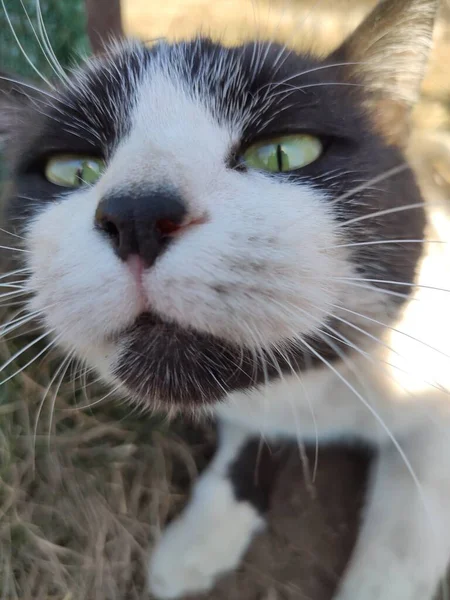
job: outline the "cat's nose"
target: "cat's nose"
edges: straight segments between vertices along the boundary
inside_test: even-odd
[[[95,214],[95,227],[104,233],[113,247],[117,255],[124,261],[128,259],[130,255],[139,255],[147,266],[151,266],[179,230],[183,228],[187,212],[183,202],[177,193],[172,191],[159,190],[151,193],[143,194],[134,193],[126,194],[116,194],[105,197],[100,201]]]

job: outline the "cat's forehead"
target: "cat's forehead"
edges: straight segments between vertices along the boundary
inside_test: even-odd
[[[96,59],[79,72],[68,89],[63,91],[62,103],[66,112],[69,105],[73,113],[88,129],[92,128],[108,144],[127,134],[136,116],[136,106],[145,107],[148,117],[158,118],[169,126],[170,120],[195,121],[199,108],[217,123],[239,133],[243,137],[253,138],[258,135],[286,132],[293,128],[320,130],[327,134],[333,133],[336,128],[351,130],[355,125],[355,116],[358,111],[358,103],[350,97],[349,89],[336,84],[339,70],[335,66],[306,55],[297,55],[285,47],[270,43],[254,42],[235,48],[229,48],[202,38],[193,41],[173,44],[159,43],[151,47],[129,42],[114,49],[102,59]],[[197,113],[191,110],[195,104]]]

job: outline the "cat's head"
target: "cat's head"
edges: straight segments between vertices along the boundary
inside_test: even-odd
[[[412,282],[422,245],[403,241],[423,238],[424,219],[419,192],[397,144],[417,95],[424,69],[436,8],[434,0],[389,0],[381,4],[340,48],[321,61],[271,43],[253,43],[229,49],[204,39],[149,47],[136,43],[123,44],[83,67],[75,76],[52,89],[28,94],[26,86],[15,86],[15,99],[9,94],[0,129],[9,131],[10,181],[6,189],[8,228],[24,238],[6,238],[24,245],[20,254],[30,272],[27,285],[33,296],[29,305],[62,348],[79,356],[136,401],[147,406],[191,407],[219,400],[230,391],[256,385],[283,373],[320,363],[319,355],[333,359],[365,339],[360,330],[391,319],[408,294],[394,282]]]

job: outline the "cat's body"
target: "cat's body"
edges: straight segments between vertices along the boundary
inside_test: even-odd
[[[380,452],[374,476],[372,505],[368,507],[355,562],[338,598],[371,600],[432,598],[438,578],[443,574],[449,556],[447,502],[450,487],[448,482],[449,426],[449,399],[450,375],[448,364],[450,354],[448,304],[445,291],[450,285],[450,254],[447,241],[450,230],[450,218],[444,205],[429,208],[428,239],[441,244],[430,244],[420,266],[417,283],[422,286],[389,331],[375,334],[379,340],[375,350],[300,375],[290,375],[252,393],[236,392],[214,410],[222,422],[221,444],[214,463],[204,474],[188,507],[180,520],[170,526],[155,557],[150,580],[156,595],[176,596],[181,590],[211,587],[219,564],[222,573],[238,565],[253,536],[264,525],[261,517],[267,508],[267,482],[258,483],[258,464],[271,473],[267,455],[262,460],[263,444],[285,440],[316,442],[368,443]],[[244,473],[247,480],[243,485],[239,474]]]
[[[339,50],[322,61],[294,54],[273,44],[256,43],[230,50],[205,40],[146,48],[135,44],[125,45],[92,63],[59,91],[43,92],[10,113],[22,136],[10,149],[13,177],[7,193],[10,227],[21,220],[31,308],[62,347],[95,367],[116,392],[145,407],[220,417],[221,435],[217,455],[198,483],[186,511],[169,526],[151,560],[149,586],[158,598],[173,598],[210,588],[221,574],[238,565],[254,534],[263,527],[270,487],[251,478],[261,453],[260,440],[363,441],[379,449],[365,519],[355,553],[336,598],[341,600],[422,600],[431,598],[450,556],[450,484],[449,321],[445,308],[447,281],[435,272],[450,273],[446,212],[431,204],[426,211],[411,169],[406,167],[397,143],[418,90],[430,41],[436,4],[427,0],[391,1],[382,4]]]

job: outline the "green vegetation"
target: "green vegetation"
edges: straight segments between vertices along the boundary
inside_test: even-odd
[[[24,51],[39,71],[49,79],[55,76],[44,54],[40,49],[38,40],[33,30],[40,36],[39,24],[36,0],[3,0],[5,11],[0,3],[0,69],[35,79],[39,77],[27,61],[14,37],[8,22],[8,17]],[[89,52],[89,45],[85,31],[84,1],[80,0],[41,0],[40,5],[43,23],[54,52],[62,66],[66,68],[74,64],[79,56]],[[30,18],[31,24],[27,17],[27,13]]]

